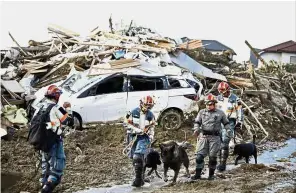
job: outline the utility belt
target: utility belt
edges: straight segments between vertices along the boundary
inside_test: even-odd
[[[203,135],[207,135],[220,136],[220,132],[218,131],[207,131],[203,130],[202,133]]]

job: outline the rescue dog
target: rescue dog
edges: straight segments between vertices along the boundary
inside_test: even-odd
[[[151,169],[148,173],[147,175],[150,176],[154,170],[156,175],[158,178],[162,178],[161,177],[158,172],[157,169],[157,165],[161,165],[160,156],[160,154],[158,152],[151,148],[150,147],[147,151],[148,154],[147,155],[145,158],[145,162],[144,171],[146,171],[146,168],[151,168]]]
[[[188,169],[189,165],[189,161],[188,156],[183,146],[179,146],[175,141],[169,141],[159,145],[159,146],[161,150],[161,157],[163,162],[164,168],[164,181],[166,182],[168,181],[167,174],[169,168],[173,169],[174,171],[173,183],[175,183],[177,179],[180,169],[180,168],[182,164],[184,165],[186,169],[187,177],[190,177],[189,171]]]
[[[238,156],[235,161],[235,165],[239,164],[238,163],[238,160],[242,159],[244,157],[246,161],[246,163],[249,163],[249,157],[252,156],[253,156],[255,160],[255,164],[257,164],[257,148],[255,144],[255,140],[256,136],[254,134],[253,136],[253,142],[251,143],[240,144],[236,144],[234,147],[233,155],[238,155]]]

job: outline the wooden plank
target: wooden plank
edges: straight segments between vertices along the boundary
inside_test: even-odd
[[[111,66],[111,68],[101,67],[100,66],[100,65],[93,66],[93,68],[103,70],[108,70],[117,69],[121,69],[131,67],[139,66],[141,64],[138,62],[130,62],[132,63],[120,64],[122,65]]]
[[[68,59],[64,59],[64,61],[60,64],[45,75],[39,80],[42,81],[50,75],[57,71],[57,70],[63,66],[68,63]]]
[[[258,59],[266,66],[268,66],[268,65],[265,61],[257,52],[249,43],[246,39],[245,41],[246,45],[248,46],[256,57]]]
[[[86,70],[81,67],[77,65],[74,65],[74,67],[78,69],[80,71],[84,71]]]
[[[35,74],[47,72],[49,70],[47,69],[41,69],[37,70],[38,69],[29,71],[31,74]]]
[[[111,61],[108,63],[112,66],[113,66],[129,63],[134,62],[134,60],[132,59],[122,59],[120,60]]]
[[[13,100],[8,100],[9,104],[12,105],[21,105],[25,103],[25,100],[24,99],[20,99],[20,100],[15,99]]]
[[[30,51],[28,52],[33,51],[46,51],[50,49],[50,47],[46,46],[35,46],[33,47],[21,47],[21,49],[25,51]],[[20,50],[20,48],[18,47],[11,47],[18,50]]]
[[[119,69],[131,67],[139,66],[141,64],[138,62],[135,62],[131,63],[125,64],[118,66],[120,65],[113,67],[111,68],[113,69]]]
[[[90,75],[92,71],[94,64],[96,60],[97,59],[93,58],[89,71],[88,75]]]
[[[9,35],[11,38],[16,44],[22,53],[26,56],[29,54],[21,48],[21,47],[11,34],[9,31]]]
[[[50,24],[48,28],[48,30],[56,33],[70,37],[74,37],[75,39],[75,35],[76,37],[81,35],[77,33],[62,27],[54,24]]]
[[[24,88],[15,80],[1,80],[1,83],[6,90],[10,90],[12,92],[17,93],[21,93],[25,92]]]
[[[65,40],[65,42],[69,42],[78,44],[83,45],[87,45],[100,46],[115,47],[129,49],[137,49],[139,50],[152,52],[159,53],[163,53],[163,54],[167,53],[167,50],[159,48],[150,47],[145,45],[136,45],[130,48],[129,46],[113,44],[112,46],[112,44],[100,43],[85,42],[81,42],[70,40]]]

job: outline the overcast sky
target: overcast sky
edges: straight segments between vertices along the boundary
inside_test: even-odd
[[[251,45],[257,48],[265,48],[286,41],[296,39],[296,12],[296,1],[280,2],[214,2],[123,2],[119,2],[1,2],[1,42],[0,47],[15,46],[8,34],[8,30],[22,46],[26,46],[29,39],[40,40],[46,40],[48,36],[47,31],[47,27],[50,22],[64,27],[70,29],[83,35],[87,35],[89,31],[98,25],[103,28],[108,28],[108,19],[111,13],[113,20],[119,22],[121,19],[128,24],[132,18],[138,24],[155,29],[164,36],[174,37],[181,37],[186,36],[191,38],[204,39],[215,39],[235,50],[238,55],[235,59],[241,61],[249,59],[249,50],[243,41],[248,40]]]

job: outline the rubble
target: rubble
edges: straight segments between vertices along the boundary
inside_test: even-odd
[[[295,82],[296,75],[293,70],[293,65],[285,65],[281,66],[273,64],[272,62],[262,69],[254,69],[253,64],[238,64],[235,62],[229,62],[224,54],[220,55],[212,55],[201,48],[194,48],[183,51],[201,64],[207,64],[206,66],[216,72],[225,75],[233,90],[242,100],[245,113],[244,127],[238,133],[238,135],[248,133],[248,136],[257,135],[264,140],[281,139],[296,136],[295,126],[296,120],[295,114],[296,112],[296,92],[296,80]],[[217,92],[217,82],[209,81],[205,86],[205,93],[212,92]]]
[[[238,64],[229,57],[231,51],[227,50],[220,54],[213,54],[205,50],[200,40],[193,40],[177,45],[175,41],[169,38],[165,38],[151,29],[133,25],[132,20],[129,25],[117,30],[113,29],[112,18],[109,18],[110,32],[97,27],[91,31],[87,37],[82,37],[77,33],[56,25],[49,25],[48,30],[50,37],[47,41],[29,40],[27,47],[21,47],[10,32],[9,35],[15,43],[17,47],[12,47],[8,50],[1,50],[1,76],[2,80],[1,87],[2,92],[1,99],[4,104],[13,105],[27,104],[30,100],[34,99],[33,94],[37,89],[66,79],[69,75],[71,70],[83,71],[88,70],[88,75],[93,76],[124,71],[130,67],[135,67],[142,70],[141,63],[146,62],[161,67],[169,73],[174,71],[173,66],[189,71],[195,76],[203,80],[204,94],[211,92],[217,94],[218,81],[226,81],[230,83],[234,92],[241,97],[246,116],[243,129],[240,135],[245,135],[244,130],[250,135],[255,133],[262,139],[284,137],[276,134],[279,128],[285,126],[284,136],[296,135],[291,129],[296,119],[295,115],[296,107],[295,95],[296,86],[295,77],[292,65],[280,66],[274,63],[266,65],[265,69],[256,69],[250,64]],[[194,65],[192,61],[198,62]]]

